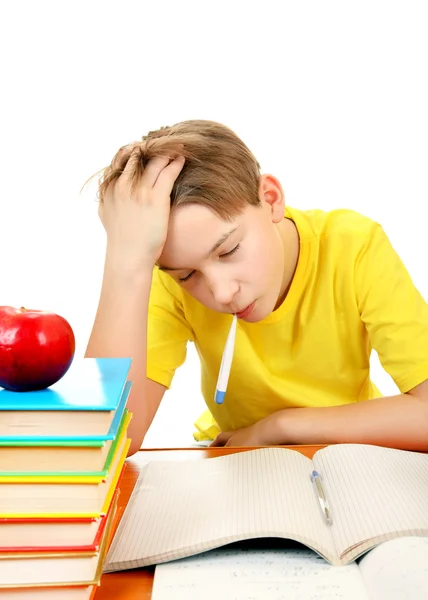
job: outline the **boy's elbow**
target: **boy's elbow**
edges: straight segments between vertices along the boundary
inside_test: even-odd
[[[127,458],[132,456],[138,452],[141,448],[141,446],[143,441],[142,439],[140,440],[132,440],[127,454]]]

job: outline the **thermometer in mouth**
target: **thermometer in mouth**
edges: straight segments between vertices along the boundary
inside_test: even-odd
[[[234,315],[232,323],[224,349],[215,394],[215,402],[218,404],[223,404],[225,397],[232,363],[236,333],[237,320],[237,316]]]

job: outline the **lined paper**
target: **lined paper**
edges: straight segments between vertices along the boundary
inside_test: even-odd
[[[157,564],[204,552],[240,540],[262,537],[279,537],[293,539],[315,550],[334,564],[346,564],[377,544],[401,536],[428,536],[428,455],[367,445],[341,444],[318,451],[312,461],[296,451],[279,448],[264,448],[211,459],[149,463],[142,471],[111,546],[104,569],[105,572]],[[334,524],[326,526],[309,476],[314,467],[321,473]]]
[[[241,548],[241,549],[222,549],[205,553],[198,556],[163,564],[156,567],[152,596],[152,600],[251,600],[370,600],[359,570],[355,563],[347,566],[332,566],[319,556],[307,549],[259,550]]]
[[[315,465],[323,474],[327,495],[331,497],[334,523],[333,536],[340,554],[345,556],[347,562],[354,559],[377,543],[389,540],[398,535],[411,535],[428,536],[428,455],[424,454],[367,445],[345,444],[329,447],[317,452],[313,460]]]
[[[294,539],[316,549],[330,560],[334,560],[335,549],[330,529],[323,520],[310,479],[312,461],[295,451],[277,448],[266,448],[201,461],[171,462],[154,462],[147,465],[141,473],[111,546],[104,569],[105,572],[154,564],[195,554],[239,540],[260,537],[281,537]]]

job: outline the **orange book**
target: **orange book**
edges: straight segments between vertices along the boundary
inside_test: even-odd
[[[98,536],[106,519],[106,514],[96,518],[12,518],[0,519],[0,552],[12,547],[23,548],[39,548],[43,541],[43,546],[50,547],[76,546],[83,547],[96,545]]]

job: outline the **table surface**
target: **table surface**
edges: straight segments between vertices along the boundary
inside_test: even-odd
[[[118,515],[116,521],[116,528],[119,523],[136,482],[142,467],[149,462],[161,460],[197,460],[215,457],[242,451],[254,450],[254,448],[208,448],[164,449],[143,449],[126,461],[123,473],[119,484],[120,492],[118,506]],[[151,598],[154,574],[154,567],[130,570],[102,575],[101,584],[96,593],[94,600],[146,600]],[[284,446],[298,451],[311,458],[316,451],[325,446],[306,446]]]

